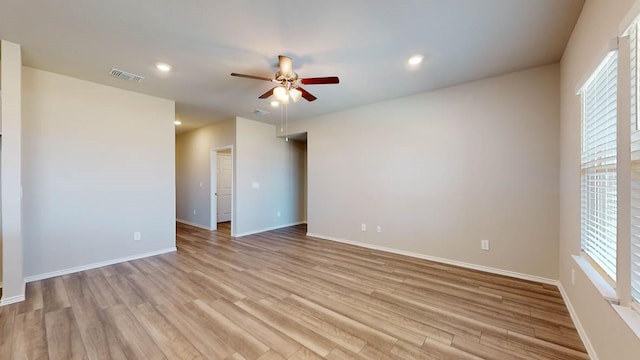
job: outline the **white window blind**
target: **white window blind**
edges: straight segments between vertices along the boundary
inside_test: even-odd
[[[630,91],[631,99],[631,162],[630,166],[631,174],[631,247],[630,251],[631,259],[631,290],[633,302],[640,303],[640,132],[638,128],[638,83],[639,79],[638,74],[639,69],[638,64],[638,25],[637,23],[630,28],[629,35],[631,70],[630,79],[631,87]]]
[[[617,51],[608,54],[603,61],[582,88],[582,158],[581,175],[582,179],[581,192],[581,249],[596,262],[612,280],[616,280],[617,204],[617,158],[616,154],[617,84]]]

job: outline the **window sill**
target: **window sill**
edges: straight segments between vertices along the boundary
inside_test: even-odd
[[[593,266],[588,260],[581,256],[577,255],[572,255],[574,260],[601,294],[604,299],[608,301],[616,312],[639,339],[640,337],[640,313],[633,308],[628,306],[623,306],[619,305],[620,301],[615,290]]]
[[[617,305],[612,305],[614,309],[623,320],[630,328],[635,334],[640,339],[640,313],[629,307]]]
[[[616,292],[616,291],[603,277],[589,262],[588,260],[581,256],[577,255],[571,255],[576,263],[582,270],[601,294],[603,298],[612,304],[618,305],[620,301]]]

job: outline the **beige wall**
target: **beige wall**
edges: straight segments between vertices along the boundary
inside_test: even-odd
[[[236,121],[236,165],[234,189],[236,196],[235,207],[236,235],[240,236],[302,222],[304,218],[304,186],[304,144],[296,141],[286,141],[282,138],[276,138],[275,126],[238,117]],[[259,188],[255,188],[254,184],[258,184]]]
[[[21,47],[17,44],[11,43],[3,40],[1,44],[2,60],[0,72],[2,76],[0,86],[2,93],[2,154],[1,162],[2,166],[1,182],[2,186],[2,254],[3,258],[2,265],[3,284],[2,299],[3,304],[21,300],[25,296],[24,277],[22,219],[22,203],[21,199],[22,185],[22,107],[22,68]]]
[[[228,120],[194,130],[176,136],[176,184],[177,198],[176,219],[195,224],[207,228],[212,228],[211,219],[211,187],[210,180],[211,150],[218,148],[235,145],[235,120]],[[195,209],[197,214],[192,214]]]
[[[358,242],[556,280],[558,273],[559,66],[551,65],[436,91],[361,107],[290,124],[291,133],[308,131],[308,231],[323,236]],[[480,251],[480,239],[490,239],[491,251]],[[369,225],[366,232],[361,232],[361,222]],[[378,224],[383,232],[374,231]]]
[[[628,328],[594,287],[570,256],[580,253],[580,158],[581,126],[581,102],[575,91],[601,60],[605,53],[609,40],[617,36],[620,24],[632,6],[633,0],[588,0],[585,5],[569,42],[561,63],[561,170],[560,255],[560,279],[599,358],[603,360],[614,359],[638,359],[640,352],[640,340]],[[576,285],[571,284],[571,270],[576,270]]]
[[[25,275],[33,277],[100,262],[175,249],[175,239],[174,102],[167,100],[105,86],[35,69],[23,67],[23,158]],[[134,231],[143,233],[141,241],[133,241]]]

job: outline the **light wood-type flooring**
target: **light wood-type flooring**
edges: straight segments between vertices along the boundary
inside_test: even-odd
[[[50,279],[28,283],[26,302],[0,308],[0,359],[198,359],[259,360],[368,359],[404,360],[412,359],[588,359],[586,353],[558,291],[555,287],[307,237],[303,225],[235,239],[229,237],[228,225],[214,233],[178,223],[177,252],[128,262]]]

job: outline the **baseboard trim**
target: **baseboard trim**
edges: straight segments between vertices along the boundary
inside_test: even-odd
[[[589,356],[592,360],[598,360],[598,357],[592,344],[589,339],[585,329],[584,329],[574,308],[561,282],[557,281],[557,286],[565,303],[570,314],[570,316],[583,343],[586,349]]]
[[[21,295],[14,296],[12,297],[4,298],[0,300],[0,306],[3,306],[12,304],[24,301],[25,299],[25,295],[23,294]]]
[[[307,223],[304,221],[300,221],[298,222],[297,222],[281,225],[261,229],[254,231],[246,232],[237,234],[233,234],[230,236],[237,237],[241,237],[260,233],[279,229],[297,225],[303,224]]]
[[[558,285],[558,281],[557,280],[506,270],[480,265],[453,260],[402,250],[376,245],[360,242],[342,239],[336,237],[313,233],[308,233],[305,235],[326,240],[338,242],[380,251],[422,259],[461,267],[505,276],[547,284]]]
[[[159,250],[135,255],[114,259],[94,263],[71,268],[50,272],[29,276],[25,278],[26,283],[69,274],[115,264],[139,259],[163,254],[177,251],[176,246]]]
[[[202,225],[191,222],[185,220],[179,219],[176,218],[176,222],[177,222],[195,227],[210,231],[212,231],[214,230],[210,228]]]

